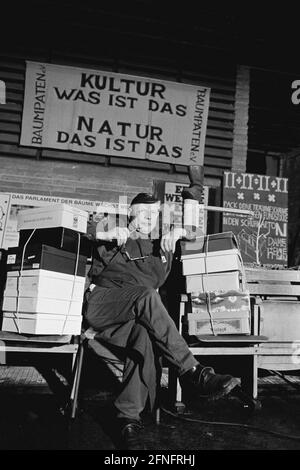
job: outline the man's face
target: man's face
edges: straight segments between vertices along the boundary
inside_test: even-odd
[[[160,202],[151,204],[137,204],[133,205],[130,209],[130,217],[132,217],[131,226],[133,228],[137,231],[148,236],[155,228],[158,220],[160,207]]]

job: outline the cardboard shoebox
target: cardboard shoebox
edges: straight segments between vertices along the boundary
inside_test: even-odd
[[[28,246],[38,244],[43,244],[67,251],[77,253],[79,248],[79,253],[88,256],[91,254],[91,247],[88,239],[78,232],[64,227],[53,227],[51,228],[42,228],[34,230],[32,229],[21,229],[19,233],[19,240],[18,247],[23,248],[26,242]]]
[[[188,314],[188,335],[230,335],[241,334],[250,335],[250,320],[248,317],[230,318],[219,319],[214,318],[210,319],[208,318],[204,318],[196,314]]]
[[[232,271],[216,273],[204,274],[190,275],[185,277],[186,289],[186,293],[198,292],[202,293],[216,291],[231,291],[229,290],[244,291],[246,282],[245,277],[241,271],[235,270],[237,271]]]
[[[4,295],[3,300],[3,311],[8,311],[13,312],[15,311],[20,312],[46,314],[68,315],[75,316],[81,316],[82,312],[82,301],[47,298],[43,297],[35,297],[13,296],[8,296]]]
[[[3,316],[2,331],[6,331],[25,334],[48,335],[77,335],[81,333],[82,316],[68,316],[49,314],[51,315],[44,314],[22,313],[8,312],[4,311]]]
[[[86,233],[87,229],[88,212],[82,210],[65,204],[54,204],[51,205],[30,209],[23,210],[18,213],[17,220],[17,230],[25,229],[32,229],[56,227],[63,227],[77,231],[82,233]]]
[[[209,312],[215,318],[226,318],[244,317],[246,316],[250,318],[250,296],[249,292],[231,291],[224,292],[220,291],[221,292],[213,292],[207,293],[195,292],[191,293],[191,313],[207,317]]]
[[[189,241],[180,241],[181,253],[181,259],[201,253],[220,251],[235,249],[239,249],[237,240],[233,232],[224,232],[202,236],[196,237],[195,240]]]
[[[79,255],[76,272],[75,272],[77,255],[64,250],[59,249],[43,244],[38,244],[34,245],[26,246],[23,260],[23,264],[21,267],[22,261],[23,249],[18,247],[10,248],[7,251],[7,261],[6,268],[9,276],[10,271],[24,270],[41,269],[75,275],[85,277],[85,270],[87,258],[83,255]]]
[[[231,271],[239,271],[244,272],[244,270],[240,253],[239,249],[231,249],[227,250],[194,254],[182,259],[182,273],[187,276],[192,275]]]
[[[67,274],[39,269],[35,270],[26,270],[22,272],[22,276],[19,275],[19,271],[12,271],[6,281],[6,287],[4,292],[4,296],[13,297],[19,296],[24,297],[41,297],[65,300],[71,300],[83,301],[83,297],[85,288],[85,278],[80,276],[74,276]]]
[[[189,300],[186,304],[187,314],[188,333],[191,335],[214,334],[251,334],[251,328],[250,296],[248,292],[230,291],[229,292],[195,293],[189,294]]]

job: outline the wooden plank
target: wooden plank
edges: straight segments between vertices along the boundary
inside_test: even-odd
[[[6,79],[5,81],[7,90],[9,91],[13,91],[19,93],[24,93],[24,83],[18,83],[12,80]],[[1,72],[0,70],[0,74],[1,76]]]
[[[72,335],[28,335],[5,331],[0,331],[0,340],[5,341],[12,342],[33,343],[31,342],[38,343],[45,343],[49,345],[54,344],[65,344],[63,345],[69,344],[72,339]]]
[[[0,127],[1,133],[3,132],[7,132],[17,134],[19,134],[21,129],[21,124],[19,123],[12,122],[8,123],[4,122],[1,122],[1,117],[0,120]],[[1,136],[0,139],[1,141]]]
[[[233,122],[226,121],[222,120],[217,120],[211,119],[210,112],[209,114],[207,123],[207,127],[210,128],[228,129],[232,131],[233,131]]]
[[[23,93],[21,92],[12,92],[8,87],[6,94],[6,98],[8,102],[19,103],[23,103]]]
[[[208,165],[225,169],[231,169],[231,159],[227,159],[214,157],[206,156],[205,159],[205,164]]]
[[[228,111],[233,112],[234,112],[234,104],[230,104],[218,102],[216,101],[210,100],[210,109],[214,109],[218,110],[219,109]]]
[[[56,149],[51,150],[49,149],[42,149],[41,158],[46,158],[78,161],[94,163],[98,163],[102,164],[105,163],[105,156],[94,154],[88,154],[81,152],[63,151]]]
[[[233,144],[232,141],[233,140],[218,139],[214,138],[206,137],[205,141],[205,145],[209,147],[223,148],[228,149],[232,149]]]
[[[0,154],[2,154],[5,156],[9,156],[14,155],[20,157],[24,156],[29,157],[36,157],[37,151],[39,149],[28,147],[20,147],[16,145],[12,145],[6,144],[1,143],[0,148]],[[1,142],[1,138],[0,136],[0,140]]]
[[[235,94],[233,93],[221,93],[217,91],[213,90],[212,89],[210,99],[214,101],[223,102],[227,102],[234,103],[235,99]]]
[[[0,54],[0,70],[5,70],[10,73],[13,72],[19,72],[24,74],[25,68],[25,64],[23,60],[17,61],[16,59],[10,60],[9,61],[7,57],[3,57],[1,53]]]
[[[282,270],[254,269],[246,268],[245,270],[246,278],[247,282],[256,281],[266,281],[271,280],[280,282],[285,281],[289,281],[300,282],[300,270]]]
[[[205,155],[213,156],[217,156],[227,158],[231,158],[232,156],[232,152],[231,150],[221,149],[214,148],[205,146]]]
[[[255,295],[266,296],[270,295],[277,296],[300,296],[300,285],[280,284],[265,284],[267,283],[261,284],[257,283],[257,284],[248,282],[247,287],[251,295]]]
[[[19,136],[14,134],[4,133],[1,132],[0,138],[0,142],[2,143],[19,144]],[[2,150],[2,148],[0,148],[1,152]]]
[[[197,336],[198,340],[207,343],[243,343],[244,345],[248,344],[252,344],[264,342],[268,341],[268,338],[264,336],[258,335],[246,335],[239,334],[235,335],[216,335],[218,336],[210,335],[201,335]]]
[[[24,77],[25,69],[24,67],[24,71],[20,73],[16,73],[4,71],[1,71],[1,77],[2,80],[7,81],[24,82]],[[1,70],[1,66],[0,65],[0,70]]]
[[[20,353],[57,353],[68,354],[72,353],[72,354],[76,353],[78,349],[78,345],[68,345],[49,347],[39,347],[25,346],[27,345],[21,346],[4,346],[0,345],[0,352]]]
[[[19,112],[3,111],[1,109],[0,116],[0,121],[4,122],[8,122],[21,123],[21,113]],[[1,128],[2,130],[2,125]]]
[[[22,110],[22,104],[20,103],[14,103],[8,102],[5,105],[1,105],[1,111],[5,111],[20,112],[21,114]]]
[[[208,177],[219,178],[217,179],[223,178],[224,169],[222,168],[217,168],[212,166],[208,166],[208,164],[205,168],[205,176]],[[205,158],[205,165],[206,163],[206,156]]]
[[[289,358],[285,356],[284,357],[276,356],[269,356],[271,357],[258,355],[258,368],[270,370],[300,370],[300,365],[298,364],[293,363],[291,356],[290,358]]]
[[[259,355],[262,356],[275,356],[291,356],[295,353],[295,349],[291,347],[272,347],[267,343],[262,345],[261,345],[259,349]]]
[[[211,137],[211,136],[230,140],[232,143],[233,138],[233,134],[232,131],[223,130],[219,129],[207,128],[207,134],[206,132],[207,137]]]
[[[190,346],[189,348],[193,355],[199,355],[218,356],[227,355],[250,356],[258,353],[258,350],[256,346],[247,347],[206,347],[198,347]]]
[[[221,112],[213,110],[209,110],[209,114],[210,118],[218,119],[223,120],[234,121],[234,113],[229,113]]]

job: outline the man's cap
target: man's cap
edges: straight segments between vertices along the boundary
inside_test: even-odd
[[[155,198],[152,194],[148,193],[140,193],[136,195],[131,202],[131,206],[138,204],[152,204],[160,202],[159,199]]]

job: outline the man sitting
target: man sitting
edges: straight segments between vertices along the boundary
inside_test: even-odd
[[[176,367],[183,387],[192,387],[201,396],[217,398],[226,395],[239,383],[239,379],[226,375],[215,374],[212,368],[201,365],[191,353],[188,346],[164,306],[157,290],[163,285],[170,271],[176,242],[187,234],[184,228],[175,228],[159,238],[152,238],[153,232],[158,222],[160,203],[151,194],[140,193],[131,202],[127,227],[112,227],[106,231],[102,226],[90,223],[88,229],[88,238],[93,241],[94,250],[92,266],[89,275],[92,284],[86,295],[87,305],[85,317],[88,323],[97,333],[95,338],[115,346],[126,348],[126,358],[121,391],[114,403],[122,436],[128,449],[143,449],[140,414],[144,410],[148,397],[151,407],[154,403],[157,384],[157,379],[155,355],[156,349],[168,361]]]

